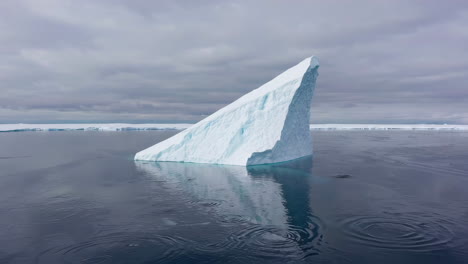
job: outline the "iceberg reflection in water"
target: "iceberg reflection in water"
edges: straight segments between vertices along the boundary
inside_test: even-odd
[[[271,257],[283,255],[294,256],[301,259],[307,256],[319,254],[318,246],[322,239],[323,225],[319,218],[313,215],[309,202],[310,181],[318,180],[311,175],[312,163],[312,156],[293,161],[277,164],[252,166],[246,167],[188,163],[166,162],[136,162],[137,168],[166,185],[174,192],[179,192],[187,197],[187,203],[194,200],[202,204],[213,204],[214,212],[222,223],[246,224],[248,227],[233,234],[220,246],[233,247],[254,249],[260,254]]]

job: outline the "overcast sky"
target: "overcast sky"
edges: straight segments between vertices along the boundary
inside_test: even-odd
[[[74,121],[193,122],[199,120],[269,80],[306,57],[316,54],[321,60],[320,74],[312,107],[312,123],[468,123],[468,1],[409,0],[367,1],[196,1],[90,0],[0,0],[0,122],[55,122]]]

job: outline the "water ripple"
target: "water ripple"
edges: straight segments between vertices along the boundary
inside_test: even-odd
[[[53,248],[43,251],[38,257],[37,263],[48,263],[52,259],[58,258],[64,263],[110,263],[121,262],[125,259],[132,261],[144,261],[165,262],[169,262],[186,253],[187,246],[190,242],[180,237],[159,235],[137,235],[118,233],[95,237],[87,241],[59,248]]]
[[[448,247],[453,239],[454,235],[452,228],[453,223],[442,220],[441,216],[431,217],[426,215],[410,214],[405,214],[394,217],[388,216],[356,216],[348,217],[341,221],[342,230],[353,242],[372,247],[393,250],[399,250],[423,252],[441,249],[445,246]]]
[[[319,248],[324,236],[320,233],[320,226],[312,222],[311,225],[305,228],[291,225],[285,227],[255,225],[249,226],[228,236],[226,240],[219,244],[213,245],[210,248],[215,251],[217,249],[230,250],[242,250],[246,252],[254,253],[257,257],[268,258],[282,258],[286,257],[296,259],[302,259],[313,255],[317,255],[321,252]]]

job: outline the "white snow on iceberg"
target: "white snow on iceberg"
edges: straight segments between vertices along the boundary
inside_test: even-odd
[[[310,57],[284,72],[272,80],[235,101],[187,129],[166,140],[135,154],[135,160],[189,162],[240,165],[250,165],[274,163],[291,160],[312,154],[311,135],[309,125],[311,101],[318,72],[319,63],[317,57]]]

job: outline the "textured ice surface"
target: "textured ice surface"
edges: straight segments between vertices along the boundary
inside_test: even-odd
[[[279,75],[275,78],[187,129],[170,138],[140,152],[135,155],[135,160],[189,162],[240,165],[249,165],[273,163],[291,160],[312,154],[312,148],[309,124],[311,101],[318,72],[319,63],[315,57],[310,57]]]

